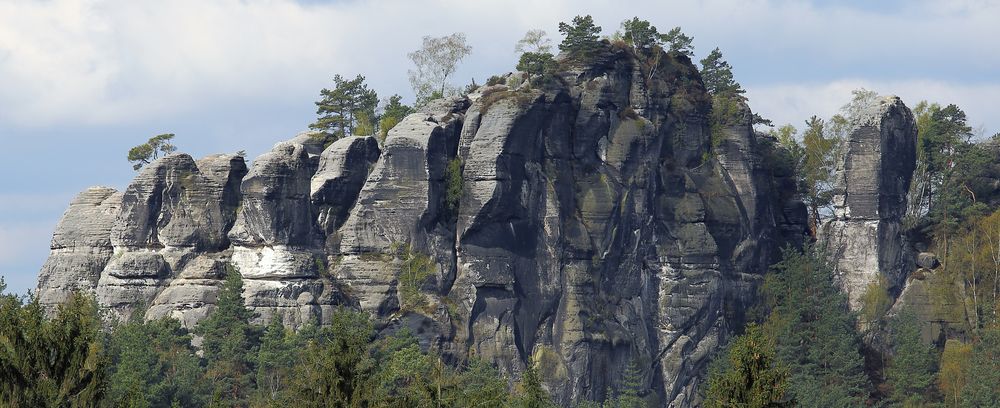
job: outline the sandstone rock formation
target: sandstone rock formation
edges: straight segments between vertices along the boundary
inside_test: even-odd
[[[661,405],[688,406],[698,403],[697,386],[711,355],[741,321],[756,287],[781,245],[800,242],[806,233],[805,207],[795,199],[792,176],[770,168],[764,157],[775,145],[753,131],[747,106],[711,147],[710,100],[692,63],[683,55],[664,53],[655,67],[642,64],[629,50],[607,46],[592,63],[571,67],[556,77],[525,84],[516,73],[506,83],[482,88],[469,95],[437,100],[404,119],[380,145],[371,137],[349,137],[324,147],[322,136],[306,133],[276,145],[247,168],[239,156],[215,156],[197,161],[178,153],[151,163],[121,194],[102,187],[84,192],[70,207],[54,236],[51,256],[38,281],[43,303],[53,306],[74,289],[95,291],[98,300],[124,318],[145,304],[147,318],[170,314],[190,327],[212,309],[222,277],[233,265],[244,277],[246,303],[263,322],[277,315],[294,328],[314,318],[323,323],[338,304],[370,312],[383,330],[409,327],[422,343],[456,362],[473,355],[494,362],[506,373],[519,377],[530,357],[539,362],[545,384],[562,405],[581,399],[601,399],[607,387],[618,385],[629,363],[636,362],[643,386],[653,390]],[[882,210],[855,195],[865,191],[848,171],[843,225],[894,216],[891,204]],[[881,152],[910,128],[897,116],[905,107],[889,102],[883,121],[858,132],[858,143],[869,143],[868,133],[885,139]],[[413,271],[414,260],[426,261],[427,270]],[[900,172],[892,169],[879,173],[891,179]]]
[[[951,286],[957,289],[963,287],[962,281],[958,280],[945,281],[950,278],[943,272],[920,268],[910,274],[901,292],[889,313],[892,317],[905,309],[914,312],[921,323],[921,339],[928,344],[937,343],[942,346],[944,341],[949,333],[954,338],[958,328],[966,327],[964,304],[954,294],[963,292],[959,290],[950,291],[940,289]]]
[[[917,128],[912,114],[899,98],[894,96],[881,98],[863,112],[853,125],[836,172],[833,218],[822,225],[821,240],[834,263],[836,277],[848,296],[851,308],[857,311],[861,306],[861,299],[870,284],[884,277],[892,289],[899,290],[913,267],[913,255],[904,255],[905,246],[901,222],[906,210],[906,197],[916,162],[916,144]]]

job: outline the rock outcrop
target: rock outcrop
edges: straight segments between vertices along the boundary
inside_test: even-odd
[[[859,310],[864,293],[870,285],[884,278],[893,293],[901,289],[909,272],[913,270],[913,256],[904,255],[906,245],[901,221],[907,210],[906,199],[916,162],[916,144],[917,128],[912,113],[899,98],[893,96],[879,99],[865,109],[856,120],[845,144],[843,155],[837,165],[833,202],[834,210],[832,219],[824,223],[820,234],[822,242],[834,263],[836,277],[847,295],[852,309]]]
[[[582,399],[602,399],[608,387],[619,385],[630,362],[637,364],[641,382],[663,406],[698,405],[697,387],[711,355],[742,320],[759,282],[781,246],[801,242],[807,232],[804,205],[795,199],[793,176],[768,166],[776,144],[753,131],[748,106],[715,135],[720,145],[712,147],[711,100],[701,84],[698,71],[684,55],[663,53],[654,67],[642,63],[629,50],[606,45],[590,64],[566,64],[560,75],[524,81],[523,74],[508,75],[506,83],[481,88],[470,95],[435,100],[393,127],[381,147],[373,137],[347,137],[327,146],[323,136],[307,133],[276,145],[247,168],[240,156],[214,156],[197,161],[179,153],[147,165],[122,194],[102,187],[86,191],[71,205],[54,236],[51,257],[40,275],[39,292],[45,305],[58,304],[70,290],[93,290],[101,303],[124,317],[147,305],[146,318],[171,315],[190,327],[212,310],[223,275],[237,269],[243,277],[245,302],[263,322],[276,315],[293,328],[313,319],[326,322],[333,307],[346,306],[368,311],[386,332],[408,326],[421,343],[458,362],[473,355],[493,362],[504,372],[518,377],[531,357],[538,362],[546,386],[563,406]],[[865,198],[858,195],[896,179],[902,169],[881,170],[882,178],[860,187],[855,173],[862,170],[860,151],[851,154],[845,177],[844,225],[894,218],[894,195]],[[857,143],[882,143],[876,153],[890,152],[913,125],[897,118],[906,107],[891,101],[880,122],[857,131]],[[866,165],[888,166],[894,162],[866,156]]]
[[[963,283],[940,271],[921,268],[910,274],[902,290],[888,314],[893,317],[905,309],[914,313],[920,322],[921,338],[926,344],[936,344],[942,346],[946,338],[961,338],[965,336],[961,331],[967,324],[965,317],[965,308],[961,299],[957,298],[956,293],[962,293]],[[942,290],[950,286],[955,290]]]

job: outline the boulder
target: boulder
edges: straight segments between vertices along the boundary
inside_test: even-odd
[[[939,262],[937,257],[934,253],[926,252],[922,252],[917,254],[916,265],[922,268],[929,269],[934,269],[939,266]]]

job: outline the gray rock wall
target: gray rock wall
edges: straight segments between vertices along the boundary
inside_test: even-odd
[[[191,327],[212,310],[226,265],[235,265],[244,278],[244,298],[261,322],[277,315],[294,328],[314,318],[324,322],[339,304],[371,312],[382,331],[410,328],[424,345],[457,362],[474,355],[496,363],[502,371],[518,378],[530,358],[538,363],[547,387],[562,405],[581,399],[602,399],[607,388],[618,386],[629,363],[638,365],[642,382],[664,406],[698,405],[697,386],[713,353],[741,319],[765,270],[780,245],[802,241],[805,226],[804,207],[788,195],[775,193],[781,186],[763,165],[747,107],[739,125],[725,130],[719,152],[710,152],[709,100],[694,66],[683,56],[665,53],[653,74],[626,50],[607,47],[590,65],[574,68],[543,84],[483,87],[470,95],[434,101],[394,127],[381,147],[372,137],[350,137],[324,147],[322,137],[307,133],[276,145],[246,168],[241,157],[215,156],[196,161],[185,155],[172,155],[150,164],[121,194],[109,189],[87,190],[71,206],[54,235],[52,256],[40,275],[39,292],[47,306],[59,303],[71,289],[93,290],[100,302],[124,318],[145,304],[147,318],[172,315]],[[428,260],[431,272],[421,281],[404,283],[402,277],[412,256]],[[415,285],[419,298],[415,307],[401,301],[402,284]],[[458,198],[447,194],[461,186]]]
[[[901,222],[906,210],[906,198],[916,161],[916,144],[917,128],[912,114],[899,98],[894,96],[881,98],[868,107],[851,132],[836,173],[833,218],[822,225],[821,240],[833,260],[837,279],[848,296],[851,308],[858,311],[861,306],[861,299],[870,284],[883,276],[892,288],[900,289],[912,267],[912,260],[904,254],[905,243]]]

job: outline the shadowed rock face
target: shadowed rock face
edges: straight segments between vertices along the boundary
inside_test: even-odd
[[[912,256],[904,256],[905,245],[901,222],[906,210],[906,198],[916,161],[916,142],[917,130],[912,112],[895,96],[882,98],[869,107],[849,135],[843,156],[838,164],[835,182],[834,217],[822,226],[821,239],[834,261],[835,273],[854,310],[861,309],[861,298],[868,286],[883,276],[892,288],[901,288],[907,275],[912,269]]]
[[[100,302],[126,317],[139,304],[150,305],[145,317],[172,315],[191,327],[211,310],[228,263],[237,267],[244,278],[246,303],[263,322],[277,315],[294,328],[311,319],[326,321],[335,306],[346,305],[370,312],[386,332],[408,327],[422,343],[456,362],[474,355],[494,362],[506,373],[518,377],[530,357],[539,362],[544,382],[562,405],[581,399],[601,399],[607,388],[618,384],[631,361],[638,365],[643,385],[653,390],[662,405],[689,406],[698,403],[696,388],[710,356],[741,319],[765,270],[782,244],[801,242],[806,229],[804,207],[789,194],[778,194],[792,175],[775,175],[761,162],[761,139],[750,127],[750,110],[744,106],[738,125],[722,130],[718,151],[710,152],[710,100],[688,58],[664,53],[653,71],[626,51],[609,47],[587,65],[571,69],[541,85],[487,86],[469,95],[434,101],[393,128],[381,146],[371,137],[349,137],[327,146],[308,132],[281,144],[256,159],[248,173],[241,158],[220,155],[195,162],[185,155],[170,155],[145,168],[122,195],[107,189],[88,189],[72,205],[55,233],[52,256],[40,275],[39,288],[45,303],[54,306],[72,289],[94,290]],[[403,283],[407,256],[426,257],[431,266],[421,281]],[[400,294],[402,285],[415,285],[418,302],[407,305]],[[110,222],[90,224],[96,213]]]

